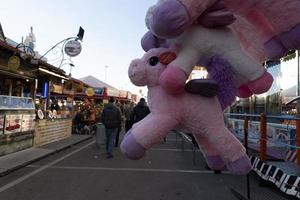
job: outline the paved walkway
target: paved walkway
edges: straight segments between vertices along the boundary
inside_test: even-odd
[[[184,199],[193,200],[208,200],[217,199],[223,200],[246,199],[247,193],[245,176],[234,176],[227,172],[223,172],[220,174],[215,174],[205,168],[205,160],[199,151],[193,152],[189,143],[181,142],[180,138],[176,139],[175,135],[170,134],[166,143],[159,144],[152,148],[143,159],[137,161],[127,160],[117,148],[114,152],[114,158],[110,159],[105,158],[105,149],[103,145],[96,145],[94,140],[88,140],[40,160],[5,176],[0,179],[0,199],[11,200],[15,199],[30,200],[95,200],[101,199],[110,200],[180,200]],[[250,191],[251,199],[256,200],[277,200],[294,199],[280,192],[277,188],[271,187],[259,187],[258,176],[254,173],[250,173]],[[184,145],[184,151],[182,151],[182,145]]]
[[[93,136],[87,135],[72,135],[72,136],[66,139],[39,147],[34,147],[4,156],[0,157],[0,176],[3,176],[15,170],[25,166],[31,163],[41,159],[54,153],[62,150],[92,137]]]

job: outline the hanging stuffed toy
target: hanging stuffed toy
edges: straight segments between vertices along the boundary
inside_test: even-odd
[[[237,19],[236,27],[234,22],[232,28],[239,33],[240,39],[246,49],[257,50],[263,48],[263,51],[260,56],[265,56],[269,59],[275,59],[280,58],[286,55],[288,51],[293,49],[300,50],[300,0],[223,0],[224,4],[234,15]],[[217,14],[213,12],[207,15],[205,12],[220,1],[218,0],[159,0],[158,3],[151,8],[151,15],[148,16],[147,21],[148,26],[151,32],[158,37],[167,39],[182,34],[192,23],[197,23],[199,19],[201,23],[211,27],[228,19],[224,18],[218,18]],[[249,43],[249,39],[255,37],[254,36],[258,38]],[[202,16],[204,13],[205,17]]]
[[[251,169],[251,164],[243,146],[227,128],[225,127],[222,108],[226,107],[228,103],[232,102],[235,97],[235,88],[228,62],[217,56],[212,57],[208,59],[206,65],[208,68],[212,80],[216,81],[219,86],[220,93],[218,97],[204,97],[200,95],[194,95],[184,91],[179,95],[172,95],[166,92],[159,83],[159,78],[164,71],[169,67],[168,65],[176,58],[176,54],[165,48],[150,49],[141,59],[134,60],[130,65],[128,73],[132,83],[138,86],[148,86],[148,101],[151,113],[141,121],[133,125],[124,138],[121,144],[121,149],[124,154],[131,159],[139,159],[143,157],[147,149],[151,148],[155,144],[160,143],[172,129],[178,128],[183,131],[193,134],[206,158],[208,165],[213,169],[223,169],[226,164],[227,169],[233,173],[238,175],[247,174]]]
[[[254,94],[260,94],[268,91],[272,84],[273,80],[272,76],[268,73],[261,63],[257,62],[254,58],[250,57],[241,47],[238,39],[229,27],[206,28],[198,24],[191,26],[179,36],[175,38],[166,40],[159,39],[148,32],[142,40],[142,45],[147,50],[154,47],[168,47],[177,53],[177,58],[170,63],[167,68],[160,77],[160,84],[168,92],[172,94],[179,94],[184,90],[185,82],[196,64],[204,66],[208,59],[216,55],[220,56],[229,62],[233,73],[233,77],[236,87],[239,88],[237,95],[241,97],[248,97]],[[190,84],[191,87],[186,87],[186,90],[194,94],[198,93],[197,87],[203,87],[200,79],[197,86]]]
[[[228,25],[235,35],[245,53],[258,63],[262,63],[266,60],[279,58],[286,55],[289,50],[296,49],[300,49],[300,25],[298,25],[300,21],[300,1],[290,0],[277,1],[273,0],[222,0],[160,0],[157,4],[150,8],[147,13],[146,22],[150,32],[145,35],[142,41],[142,45],[146,51],[150,46],[155,47],[163,46],[164,47],[172,45],[169,40],[163,40],[182,36],[192,26],[197,26],[194,24],[200,24],[204,26],[213,28]],[[247,84],[238,85],[238,97],[248,97],[254,94],[259,94],[267,91],[272,81],[272,77],[266,74],[262,79],[252,80]],[[182,81],[184,78],[182,71],[179,66],[175,66],[176,71],[171,69],[167,71],[165,76],[162,76],[162,84],[169,92],[178,93],[182,90],[183,86]],[[233,13],[234,17],[229,14]]]

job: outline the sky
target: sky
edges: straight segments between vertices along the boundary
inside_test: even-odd
[[[0,20],[5,36],[17,42],[21,42],[22,38],[27,36],[32,25],[36,39],[35,50],[42,55],[54,45],[63,39],[77,35],[80,25],[85,29],[85,33],[82,44],[82,51],[77,57],[71,58],[75,66],[72,70],[72,77],[79,78],[91,75],[119,89],[130,91],[137,94],[141,88],[144,94],[147,91],[145,87],[135,87],[130,81],[127,74],[128,67],[132,59],[141,57],[144,53],[140,44],[140,39],[147,30],[145,24],[145,16],[147,9],[158,0],[120,0],[116,1],[108,0],[43,0],[2,0],[0,7]],[[70,70],[68,65],[64,65],[63,68],[68,75]]]

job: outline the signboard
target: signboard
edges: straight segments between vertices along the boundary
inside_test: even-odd
[[[51,88],[51,92],[59,94],[62,94],[63,92],[63,87],[61,85],[53,84],[52,84]]]
[[[127,99],[131,99],[130,100],[132,99],[132,95],[129,91],[127,94]]]
[[[5,134],[9,134],[14,133],[21,132],[22,116],[23,115],[6,115],[5,126],[4,134],[5,132]]]
[[[3,134],[4,128],[4,115],[0,115],[0,134]]]
[[[11,56],[8,60],[8,68],[12,70],[17,70],[20,66],[20,58],[17,56]]]
[[[127,96],[127,91],[121,90],[119,92],[119,97],[124,98],[128,97]]]
[[[109,88],[108,91],[108,96],[119,97],[119,90]]]
[[[102,95],[103,95],[104,91],[104,88],[99,88],[101,87],[97,88],[94,88],[95,94]]]
[[[81,50],[82,50],[81,43],[75,40],[70,40],[72,41],[68,41],[65,45],[64,49],[66,54],[71,57],[74,57],[80,54]]]
[[[93,88],[87,88],[85,92],[87,96],[93,96],[95,93]]]
[[[35,121],[36,115],[34,114],[24,114],[22,120],[22,132],[34,130],[35,128]]]

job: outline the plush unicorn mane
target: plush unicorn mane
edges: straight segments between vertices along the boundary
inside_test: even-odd
[[[234,101],[237,94],[237,89],[235,85],[233,76],[232,75],[233,73],[231,69],[230,65],[226,60],[222,59],[218,56],[214,56],[214,57],[210,59],[209,63],[207,63],[208,78],[215,80],[218,84],[219,85],[219,89],[218,98],[221,105],[222,109],[225,109],[226,107],[231,105]]]

